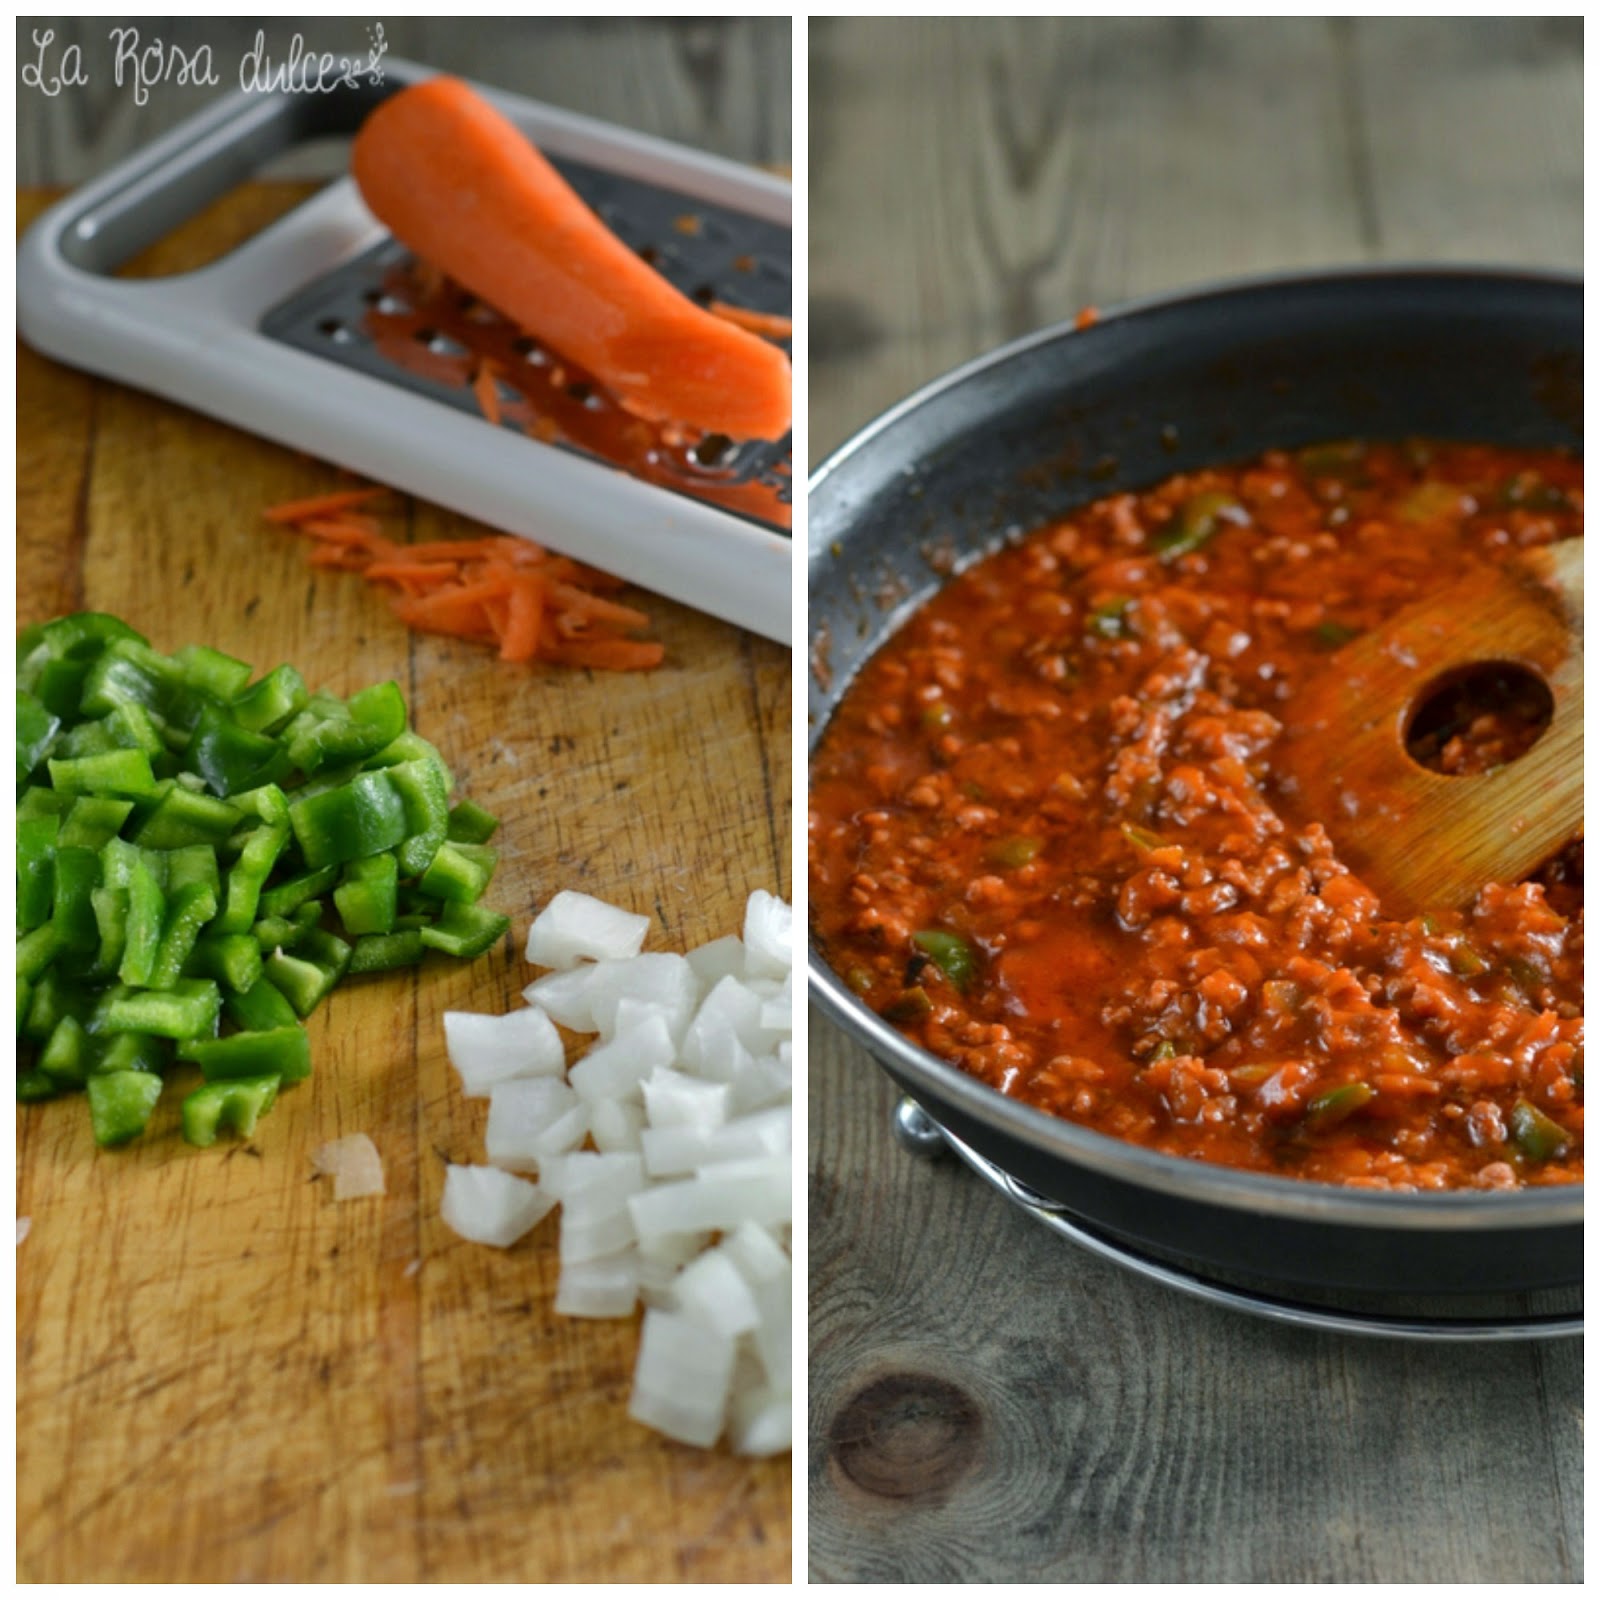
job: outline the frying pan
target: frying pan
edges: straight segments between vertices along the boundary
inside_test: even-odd
[[[1521,446],[1578,447],[1581,439],[1582,286],[1573,275],[1427,268],[1356,271],[1254,280],[1137,303],[1081,331],[1064,324],[1013,343],[931,384],[859,433],[816,471],[809,488],[810,744],[812,751],[856,670],[952,569],[1043,522],[1109,493],[1146,487],[1178,472],[1334,438],[1429,436]],[[1582,1189],[1410,1194],[1350,1189],[1213,1166],[1132,1146],[1010,1100],[915,1045],[862,1004],[811,948],[810,991],[821,1012],[863,1045],[904,1092],[971,1150],[1069,1216],[1147,1256],[1181,1261],[1222,1280],[1268,1280],[1300,1290],[1450,1296],[1563,1287],[1581,1282]]]

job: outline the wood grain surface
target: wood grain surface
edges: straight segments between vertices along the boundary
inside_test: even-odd
[[[439,745],[464,791],[502,817],[500,866],[487,900],[513,916],[513,936],[485,959],[347,985],[311,1019],[314,1078],[284,1095],[250,1141],[196,1152],[180,1140],[175,1102],[162,1104],[149,1135],[125,1152],[96,1152],[81,1097],[21,1109],[18,1214],[33,1220],[18,1260],[18,1575],[39,1582],[786,1581],[791,1570],[789,1462],[750,1462],[676,1446],[626,1420],[636,1326],[555,1318],[555,1224],[506,1253],[458,1241],[437,1217],[446,1161],[481,1162],[485,1101],[464,1101],[442,1045],[443,1010],[507,1010],[531,975],[519,952],[532,913],[556,889],[575,886],[651,914],[648,948],[676,949],[735,929],[751,888],[790,886],[790,666],[781,648],[662,600],[647,598],[668,662],[655,674],[615,675],[508,668],[470,644],[409,634],[358,580],[307,569],[299,542],[259,520],[262,506],[334,486],[334,470],[147,396],[78,375],[19,349],[18,623],[81,607],[116,611],[166,649],[203,640],[266,668],[286,659],[335,693],[396,676],[419,731]],[[334,1205],[309,1160],[320,1143],[357,1130],[373,1138],[386,1166],[386,1198]],[[140,264],[170,271],[206,252],[210,235],[283,209],[284,190],[245,190]],[[401,521],[414,541],[468,531],[451,512],[408,502]],[[23,222],[43,203],[23,195]]]
[[[1301,1582],[1576,1582],[1582,1577],[1582,1357],[1578,1344],[1425,1348],[1282,1330],[1180,1298],[1069,1248],[949,1161],[917,1162],[890,1140],[891,1087],[866,1056],[813,1015],[810,1039],[810,1564],[814,1581]],[[814,20],[810,26],[811,436],[819,455],[923,381],[1008,338],[1095,304],[1232,274],[1392,258],[1581,265],[1581,24],[1559,19]]]

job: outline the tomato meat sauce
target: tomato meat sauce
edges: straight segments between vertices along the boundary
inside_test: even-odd
[[[1485,885],[1470,906],[1398,920],[1339,859],[1337,819],[1297,814],[1275,760],[1285,710],[1299,686],[1337,667],[1342,645],[1479,566],[1582,532],[1581,462],[1563,453],[1437,443],[1333,443],[1176,477],[1144,493],[1111,495],[970,566],[924,605],[858,673],[811,764],[810,827],[812,931],[825,958],[862,999],[923,1046],[1009,1096],[1104,1133],[1175,1155],[1312,1180],[1383,1189],[1511,1188],[1582,1181],[1582,860],[1576,841],[1527,882]],[[1516,758],[1537,738],[1549,709],[1517,684],[1446,702],[1410,733],[1414,758],[1443,772],[1477,773]]]

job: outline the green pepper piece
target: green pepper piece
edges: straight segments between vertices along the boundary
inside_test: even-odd
[[[229,1020],[244,1030],[254,1032],[269,1031],[298,1025],[298,1018],[293,1007],[278,988],[263,977],[247,990],[227,995],[222,1003]]]
[[[242,729],[257,733],[272,733],[286,724],[306,706],[310,697],[301,675],[289,665],[280,665],[234,698],[230,709],[234,720]]]
[[[347,864],[344,870],[344,880],[334,892],[334,901],[345,930],[349,935],[382,934],[392,931],[397,909],[399,864],[392,853],[384,853]]]
[[[64,793],[137,797],[155,794],[157,782],[148,757],[142,750],[119,749],[102,754],[67,760],[49,759],[48,766],[52,786]]]
[[[127,887],[129,896],[126,940],[118,973],[121,982],[131,987],[148,986],[155,967],[166,910],[166,898],[152,857],[143,851],[135,850]],[[108,882],[112,881],[113,867],[109,847],[102,864]]]
[[[308,1016],[344,976],[352,957],[351,947],[333,935],[314,928],[303,937],[294,955],[278,949],[264,962],[264,976],[284,993],[300,1018]]]
[[[145,848],[166,851],[202,844],[216,846],[227,840],[243,818],[238,809],[225,801],[205,794],[192,792],[177,782],[133,834],[134,842]]]
[[[247,991],[256,985],[262,973],[261,948],[252,933],[228,934],[203,933],[197,940],[183,974],[212,978],[235,992]]]
[[[88,1079],[92,1045],[89,1033],[77,1018],[69,1014],[61,1017],[38,1057],[37,1068],[51,1078],[59,1088],[80,1088]]]
[[[1151,546],[1165,563],[1171,563],[1209,543],[1226,525],[1243,526],[1249,522],[1249,513],[1237,497],[1224,491],[1203,491],[1185,500],[1169,523],[1151,538]]]
[[[420,877],[428,870],[439,848],[447,839],[450,811],[449,802],[450,782],[448,771],[437,758],[420,757],[384,769],[404,807],[406,835],[397,852],[401,874],[408,877]]]
[[[1170,842],[1157,832],[1134,824],[1121,824],[1120,830],[1130,845],[1141,855],[1165,848]]]
[[[188,645],[174,654],[173,660],[190,686],[199,689],[224,701],[231,701],[243,691],[251,678],[252,670],[248,664],[213,648],[201,645]]]
[[[1019,868],[1033,861],[1044,847],[1040,838],[1029,836],[1014,836],[996,842],[986,853],[991,863],[1008,868]]]
[[[914,946],[928,956],[958,990],[965,990],[977,974],[977,959],[971,944],[960,935],[943,930],[929,929],[913,933],[911,941]]]
[[[98,723],[80,725],[85,728],[94,727],[102,728],[108,742],[105,748],[141,749],[154,763],[168,752],[161,732],[147,711],[139,705],[130,702],[118,706]]]
[[[455,903],[445,907],[437,922],[418,931],[424,945],[461,959],[472,959],[484,953],[498,942],[510,928],[509,918],[480,906]]]
[[[486,846],[458,845],[446,841],[439,846],[430,865],[419,884],[423,892],[446,902],[472,904],[480,899],[492,876],[498,858],[496,852]]]
[[[355,940],[351,959],[346,975],[351,977],[387,971],[420,964],[426,952],[421,932],[415,929],[384,933],[365,934]]]
[[[178,1041],[213,1034],[216,1030],[221,1004],[218,986],[209,980],[179,979],[170,991],[159,992],[112,988],[103,995],[96,1013],[100,1032],[146,1032]]]
[[[368,769],[391,768],[398,765],[421,761],[430,763],[438,768],[446,796],[454,786],[453,776],[437,748],[412,730],[406,729],[390,744],[362,764]]]
[[[1318,1132],[1325,1131],[1342,1123],[1376,1097],[1377,1090],[1363,1081],[1344,1084],[1318,1094],[1308,1104],[1304,1122],[1309,1130]]]
[[[109,714],[117,705],[130,702],[141,706],[153,719],[168,740],[180,746],[192,732],[205,705],[214,703],[213,697],[189,684],[177,663],[146,645],[131,640],[118,640],[95,661],[84,681],[81,700],[82,713],[93,717]]]
[[[36,1068],[19,1069],[17,1076],[16,1098],[19,1103],[35,1103],[52,1098],[60,1092],[59,1086],[46,1074]]]
[[[252,816],[268,826],[289,828],[288,800],[283,790],[276,784],[265,784],[258,788],[229,796],[229,802],[247,816]]]
[[[1302,469],[1311,477],[1332,477],[1353,482],[1363,481],[1365,474],[1366,444],[1357,440],[1329,441],[1302,449],[1298,454],[1297,459]]]
[[[464,799],[451,807],[448,813],[447,840],[456,843],[486,844],[498,829],[499,820],[469,799]]]
[[[22,936],[16,943],[16,971],[18,976],[31,982],[40,977],[60,952],[60,933],[53,922],[47,922]]]
[[[62,818],[64,828],[66,815],[72,807],[80,802],[70,796],[59,794],[53,789],[39,785],[32,785],[23,789],[17,805],[16,816],[18,821],[54,816]]]
[[[1151,1063],[1157,1063],[1176,1059],[1179,1053],[1177,1045],[1171,1039],[1162,1039],[1148,1058]]]
[[[250,935],[260,951],[267,952],[277,949],[291,950],[301,943],[307,934],[320,923],[323,913],[322,901],[313,900],[302,903],[290,917],[270,917],[261,919],[254,924]]]
[[[98,852],[113,838],[117,836],[133,810],[132,801],[98,796],[83,796],[69,801],[70,808],[66,814],[59,841],[62,846],[80,847]]]
[[[90,1065],[90,1075],[120,1071],[134,1071],[156,1074],[164,1072],[170,1064],[172,1056],[172,1043],[153,1035],[129,1032],[107,1036],[97,1040],[98,1052]]]
[[[114,1147],[128,1142],[144,1133],[161,1092],[163,1079],[155,1074],[129,1070],[96,1074],[89,1079],[88,1088],[91,1122],[96,1143],[103,1147]]]
[[[1564,1154],[1569,1145],[1569,1136],[1563,1127],[1524,1098],[1519,1098],[1513,1106],[1508,1119],[1508,1124],[1511,1141],[1523,1157],[1534,1162],[1542,1163]]]
[[[203,779],[208,789],[216,796],[226,797],[281,783],[288,775],[292,765],[289,752],[280,742],[238,726],[221,706],[207,706],[201,713],[185,755],[189,768]]]
[[[153,990],[168,990],[177,982],[193,952],[202,930],[215,915],[217,907],[217,894],[207,883],[189,883],[171,897],[148,985]]]
[[[1111,640],[1122,639],[1130,635],[1129,612],[1133,602],[1131,598],[1118,596],[1106,601],[1088,614],[1087,623],[1090,632],[1100,637]]]
[[[214,1144],[220,1131],[229,1130],[245,1138],[253,1133],[259,1118],[275,1101],[280,1081],[274,1073],[252,1078],[225,1079],[203,1085],[185,1098],[182,1108],[182,1126],[186,1142],[203,1149]]]
[[[90,970],[92,975],[103,979],[112,977],[118,972],[126,942],[129,904],[129,893],[126,887],[103,885],[90,894],[99,936],[99,948]]]
[[[74,847],[57,848],[54,864],[54,903],[52,918],[59,928],[62,951],[86,954],[95,951],[100,941],[92,900],[93,891],[101,885],[101,860],[95,851]]]
[[[933,1008],[933,1003],[926,990],[919,985],[913,985],[905,988],[883,1008],[882,1015],[889,1021],[901,1024],[915,1022],[930,1014]]]
[[[228,1037],[192,1040],[180,1045],[178,1055],[198,1065],[208,1082],[276,1075],[285,1083],[298,1082],[309,1076],[311,1069],[309,1038],[304,1029],[296,1024],[270,1030],[239,1032]]]
[[[225,903],[212,931],[219,933],[242,933],[250,930],[255,920],[260,897],[267,878],[288,843],[288,830],[280,825],[260,824],[247,838],[238,858],[227,873]]]
[[[335,886],[339,879],[340,869],[335,863],[311,872],[300,874],[264,891],[259,901],[259,910],[262,918],[288,918],[303,904],[312,899],[320,897]]]
[[[1352,626],[1333,619],[1327,619],[1317,624],[1313,632],[1313,639],[1318,648],[1329,650],[1336,650],[1360,635],[1361,630]]]
[[[23,1036],[27,1014],[31,1006],[35,986],[19,976],[15,981],[16,1009],[16,1033],[19,1038]]]
[[[1480,976],[1489,971],[1489,964],[1474,946],[1464,940],[1451,949],[1449,958],[1452,969],[1458,977],[1469,978]]]
[[[406,809],[388,773],[377,771],[358,774],[347,784],[311,798],[291,801],[290,821],[307,865],[312,868],[358,859],[395,848],[408,837]]]
[[[27,1013],[21,1025],[21,1034],[32,1042],[42,1044],[47,1040],[63,1017],[70,1016],[87,1025],[95,1010],[95,997],[87,987],[63,976],[55,968],[44,973],[31,987]]]
[[[16,871],[17,879],[16,920],[19,931],[27,931],[38,927],[49,919],[54,890],[56,848],[61,825],[59,816],[42,816],[18,822],[16,826]]]
[[[380,752],[406,730],[406,706],[397,684],[390,682],[374,685],[341,702],[331,696],[315,695],[285,730],[284,738],[292,765],[309,775],[331,764],[365,759]]]
[[[16,692],[16,718],[15,733],[17,784],[25,782],[50,753],[62,726],[62,719],[46,708],[34,695],[19,688]]]

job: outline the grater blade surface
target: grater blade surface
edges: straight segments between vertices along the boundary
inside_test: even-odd
[[[684,293],[703,305],[715,299],[763,313],[789,317],[792,303],[791,233],[786,227],[662,186],[556,156],[551,162],[613,232]],[[259,327],[264,336],[467,412],[482,415],[481,399],[465,376],[471,352],[447,332],[423,326],[412,335],[427,351],[403,364],[395,359],[393,342],[379,336],[382,323],[412,309],[406,281],[413,260],[398,241],[389,238],[267,311]],[[661,441],[661,467],[647,478],[668,491],[718,503],[757,524],[785,534],[791,494],[791,441],[675,440],[669,435]],[[549,369],[555,356],[524,337],[514,340],[512,357]],[[541,440],[625,471],[605,454],[558,435]],[[608,404],[573,383],[561,399],[594,410]],[[784,518],[760,514],[763,497],[778,502]],[[468,297],[460,296],[468,321],[480,320]],[[501,426],[521,434],[523,425],[508,419]]]

